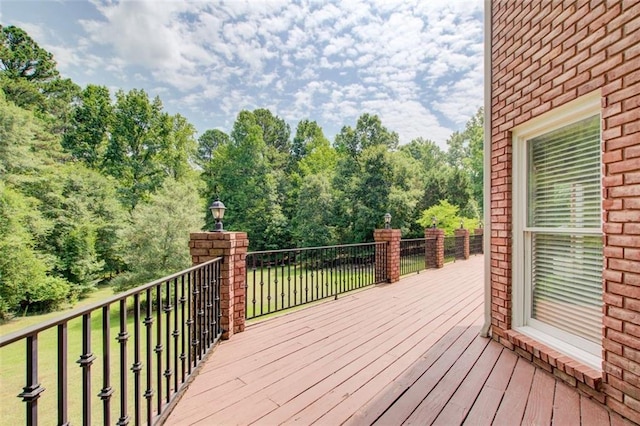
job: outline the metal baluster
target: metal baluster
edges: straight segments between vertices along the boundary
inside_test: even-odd
[[[281,290],[280,295],[281,299],[280,301],[282,309],[284,309],[289,306],[286,306],[285,297],[285,274],[286,266],[290,261],[289,257],[287,253],[283,253],[283,259],[280,270],[281,276]]]
[[[215,271],[217,263],[216,262],[209,265],[210,283],[209,311],[208,315],[209,321],[209,336],[211,345],[215,343],[217,338],[217,322],[215,306],[216,306],[216,275]]]
[[[264,259],[264,255],[260,255],[260,315],[264,314]]]
[[[194,272],[190,272],[187,278],[187,313],[188,317],[187,321],[188,347],[187,345],[188,374],[190,375],[192,371],[193,359],[194,361],[193,347],[195,338],[194,323],[194,319],[193,290],[192,291],[193,283],[193,276]]]
[[[165,364],[165,370],[163,374],[165,378],[166,394],[166,402],[169,403],[171,398],[171,378],[172,374],[171,363],[171,312],[173,309],[171,302],[171,280],[166,280],[166,303],[163,310],[165,312],[166,322],[165,343],[166,347]],[[159,292],[161,287],[159,286]]]
[[[69,426],[68,415],[68,372],[67,368],[68,356],[68,332],[67,321],[58,325],[58,355],[57,353],[58,361],[58,425],[63,426]]]
[[[201,281],[202,285],[201,304],[201,312],[200,316],[201,326],[201,341],[200,354],[203,355],[206,351],[209,344],[208,312],[207,308],[209,300],[209,270],[207,266],[203,266],[201,270]]]
[[[140,323],[141,325],[140,310],[140,294],[136,293],[134,296],[134,362],[132,365],[131,370],[134,375],[134,420],[136,425],[141,424],[141,409],[140,405],[141,387],[141,377],[142,363],[140,358],[141,342],[142,337]]]
[[[185,322],[185,313],[187,299],[187,295],[185,292],[185,278],[183,274],[181,277],[181,293],[179,301],[180,301],[181,321],[180,320],[181,336],[180,342],[181,344],[181,351],[180,355],[181,367],[181,383],[185,383],[186,365],[186,361],[187,357],[185,353],[186,346],[185,337],[188,337],[189,324]],[[185,324],[187,328],[185,331]]]
[[[179,310],[178,287],[178,280],[176,277],[173,282],[173,304],[176,310],[174,316],[174,329],[172,333],[173,338],[174,342],[174,361],[173,365],[174,375],[173,374],[174,380],[174,392],[177,391],[179,384],[179,366],[178,362],[179,358],[179,339],[181,332],[179,327],[178,308]]]
[[[213,289],[213,264],[211,263],[207,265],[207,305],[205,311],[206,312],[205,319],[205,327],[207,331],[207,348],[211,347],[216,338],[215,333],[213,326],[214,321],[213,318]]]
[[[110,306],[108,305],[102,308],[102,330],[103,372],[103,386],[100,393],[98,395],[103,402],[103,421],[105,425],[111,424],[111,416],[110,401],[113,393],[113,389],[110,384]]]
[[[207,339],[209,331],[207,328],[207,320],[206,316],[207,312],[207,300],[209,288],[209,284],[207,281],[207,269],[203,267],[204,268],[200,268],[200,285],[201,289],[200,300],[200,309],[198,312],[198,321],[200,324],[200,349],[198,354],[198,358],[200,361],[207,350],[208,343]]]
[[[320,299],[319,287],[316,264],[317,266],[317,252],[314,250],[310,251],[311,267],[311,278],[312,294],[312,298],[314,301]],[[313,294],[314,289],[315,291],[315,298]]]
[[[300,256],[298,251],[295,252],[296,256],[294,265],[293,282],[293,302],[290,306],[297,306],[298,284],[297,276],[298,270],[298,260]]]
[[[87,425],[91,423],[91,366],[96,357],[91,351],[91,313],[85,313],[82,318],[82,339],[83,353],[77,362],[83,370],[82,387],[83,413],[83,424]]]
[[[274,300],[274,311],[278,311],[278,284],[279,280],[278,277],[278,268],[279,254],[277,253],[275,254],[274,255],[274,288],[273,295],[272,299]]]
[[[290,307],[294,306],[294,304],[292,304],[291,291],[291,266],[292,262],[295,262],[295,252],[289,252],[289,259],[287,263],[287,291],[286,295],[287,299],[287,306]]]
[[[22,398],[26,405],[26,418],[28,426],[37,425],[38,421],[37,401],[40,395],[45,389],[38,382],[38,356],[37,333],[27,337],[26,342],[26,385],[21,393],[17,397]]]
[[[221,260],[216,263],[216,314],[216,331],[217,329],[216,335],[218,340],[222,334],[222,330],[221,319],[222,315],[221,310]],[[245,296],[245,302],[246,300],[246,294]]]
[[[152,289],[146,289],[146,316],[144,322],[146,333],[146,389],[144,395],[146,402],[146,409],[147,425],[152,425],[152,415],[153,411],[152,404],[152,400],[154,393],[152,385],[152,379],[153,375],[152,370],[152,364],[153,360],[152,353],[152,326],[154,320],[152,316]]]
[[[156,295],[156,315],[157,319],[156,336],[156,344],[154,351],[156,354],[156,377],[157,399],[157,413],[158,415],[162,413],[162,402],[163,398],[162,389],[162,353],[164,349],[162,342],[162,299],[161,286],[160,284],[155,287]]]
[[[256,285],[256,255],[252,256],[252,266],[253,272],[252,289],[253,287],[252,296],[252,302],[253,306],[252,317],[255,317],[256,315],[257,292]]]
[[[271,296],[271,264],[272,262],[271,255],[267,254],[267,313],[270,313],[272,311],[271,302],[272,297]]]
[[[304,292],[305,298],[304,303],[310,302],[309,301],[309,286],[308,269],[309,271],[308,262],[308,256],[305,251],[304,261],[303,259],[304,277]]]
[[[127,313],[126,298],[120,300],[119,311],[120,330],[118,334],[117,339],[120,345],[120,416],[117,423],[118,426],[124,426],[128,424],[129,420],[127,402],[128,397],[127,378],[127,342],[129,338],[129,334],[127,330]]]

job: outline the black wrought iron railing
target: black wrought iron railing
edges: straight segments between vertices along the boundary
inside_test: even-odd
[[[386,270],[387,242],[372,243],[253,252],[247,253],[246,264],[246,318],[251,319],[331,297],[335,297],[339,294],[387,281]]]
[[[481,234],[473,234],[475,235],[470,235],[469,246],[470,255],[482,254],[483,252],[483,235]]]
[[[400,241],[400,275],[406,275],[412,273],[418,273],[427,267],[426,262],[427,238],[420,238],[418,239],[404,239]],[[435,238],[431,238],[432,241],[435,242]]]
[[[456,255],[457,237],[453,236],[444,236],[444,263],[456,261]]]
[[[104,302],[72,311],[58,318],[0,338],[3,364],[12,366],[2,371],[2,394],[11,393],[21,398],[27,406],[25,419],[4,403],[3,412],[12,414],[11,424],[37,425],[39,414],[49,423],[57,418],[58,425],[77,424],[155,424],[166,413],[208,352],[219,339],[223,331],[220,324],[220,268],[222,257],[114,296]],[[7,389],[8,383],[24,383],[23,389]],[[18,377],[26,369],[25,381]],[[22,363],[25,369],[19,368],[17,363]]]

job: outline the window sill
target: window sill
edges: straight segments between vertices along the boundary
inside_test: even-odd
[[[581,388],[587,387],[597,392],[601,391],[602,379],[602,372],[596,365],[596,357],[585,352],[580,356],[579,351],[572,347],[573,350],[568,350],[564,353],[545,344],[530,335],[536,335],[536,330],[524,327],[517,330],[506,330],[505,337],[514,346],[514,350],[520,355],[528,359],[540,367],[560,378],[570,385]],[[571,353],[575,358],[566,354]]]

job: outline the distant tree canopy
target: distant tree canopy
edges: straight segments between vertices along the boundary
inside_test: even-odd
[[[53,55],[40,47],[24,30],[14,26],[0,27],[0,246],[0,321],[16,313],[48,311],[83,296],[99,283],[111,283],[118,289],[128,288],[188,266],[188,232],[214,226],[207,207],[217,195],[227,206],[224,229],[248,232],[252,250],[301,247],[372,241],[374,229],[382,226],[384,213],[392,213],[392,227],[402,229],[405,238],[422,236],[431,214],[437,214],[441,224],[480,219],[482,211],[482,110],[469,120],[464,130],[450,135],[446,151],[427,138],[418,138],[402,146],[397,133],[385,127],[377,115],[365,112],[351,125],[345,125],[331,143],[317,122],[302,118],[293,132],[286,121],[265,108],[240,111],[229,134],[217,128],[204,131],[196,140],[196,131],[184,116],[167,114],[159,97],[152,98],[143,90],[110,92],[105,86],[91,85],[81,88],[68,79],[60,78]]]

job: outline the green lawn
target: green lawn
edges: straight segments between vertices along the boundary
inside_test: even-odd
[[[249,271],[247,296],[249,318],[255,312],[266,316],[272,312],[332,297],[337,293],[364,288],[375,281],[373,267],[343,265],[339,268],[323,269],[292,267],[273,267]],[[25,405],[17,395],[25,384],[25,342],[21,341],[0,349],[0,418],[11,418],[14,424],[25,424]],[[38,351],[39,357],[38,380],[46,390],[38,400],[40,424],[55,424],[57,420],[57,330],[55,327],[38,335]],[[68,349],[69,419],[72,424],[82,424],[81,388],[83,371],[76,362],[82,353],[82,319],[78,318],[68,322]],[[102,423],[102,402],[97,395],[103,387],[103,362],[102,334],[103,320],[101,311],[94,311],[91,318],[91,350],[97,356],[91,367],[92,376],[91,395],[93,401],[92,422],[96,424]],[[115,423],[119,417],[120,395],[120,382],[119,345],[116,338],[120,330],[119,307],[118,302],[110,307],[109,322],[110,360],[109,364],[111,385],[115,391],[111,399],[111,423]],[[132,297],[128,301],[126,328],[130,335],[127,345],[127,359],[125,368],[128,391],[128,411],[132,416],[134,397],[134,375],[131,370],[134,359],[134,322],[132,306],[133,302]],[[0,325],[0,334],[5,335],[59,316],[64,312],[16,318],[7,324]],[[141,324],[141,360],[144,366],[141,375],[141,396],[146,388],[146,328]],[[75,307],[92,304],[111,297],[113,292],[108,288],[101,288]],[[157,357],[152,352],[152,388],[157,389],[156,375]],[[153,349],[157,343],[156,338],[157,321],[153,322],[151,333]],[[162,343],[166,349],[166,324],[163,318],[162,331]],[[162,355],[162,371],[165,367],[165,351]],[[179,307],[171,315],[182,313]],[[141,311],[141,323],[146,314]],[[140,398],[144,408],[145,400]],[[156,405],[156,394],[153,399]]]
[[[25,405],[17,395],[25,384],[25,341],[20,341],[0,349],[0,418],[11,418],[13,424],[25,424]],[[55,424],[57,420],[57,327],[38,334],[38,380],[46,390],[38,400],[39,418],[41,424]],[[82,318],[77,318],[68,322],[68,375],[69,421],[73,424],[82,424],[81,386],[82,382],[82,370],[76,362],[82,353]],[[103,371],[104,365],[102,339],[103,316],[102,310],[92,312],[91,321],[91,348],[96,357],[91,367],[92,423],[100,425],[103,421],[103,404],[98,395],[103,386]],[[120,346],[116,339],[120,329],[120,313],[119,302],[112,305],[109,312],[110,370],[109,378],[114,391],[111,400],[111,423],[115,423],[120,416]],[[134,362],[134,334],[133,299],[128,300],[126,328],[130,336],[127,342],[127,358],[125,368],[125,374],[128,390],[128,412],[132,417],[134,404],[134,375],[130,368]],[[146,313],[141,310],[140,343],[140,359],[142,363],[140,396],[144,393],[146,386],[146,330],[142,322]],[[2,326],[2,334],[28,326],[61,314],[61,313],[21,318]],[[151,326],[152,346],[152,386],[156,391],[153,398],[155,407],[158,387],[156,377],[157,358],[153,350],[157,343],[156,336],[158,323],[156,319]],[[164,373],[166,366],[166,352],[168,345],[166,338],[166,321],[163,315],[161,344],[166,348],[162,354],[161,368]],[[98,297],[112,295],[107,292],[100,292],[82,303],[86,304],[99,301]],[[182,312],[179,306],[171,313],[171,330],[173,330],[174,314],[181,316]],[[171,358],[172,368],[175,348],[171,337]],[[143,414],[146,401],[141,397]],[[164,393],[165,381],[163,377],[162,384]],[[181,336],[178,341],[181,348]]]
[[[318,269],[293,266],[282,266],[249,270],[247,276],[247,318],[251,318],[335,296],[337,294],[365,287],[375,282],[375,273],[373,267],[367,266],[357,267],[346,265],[340,268],[330,268]]]

